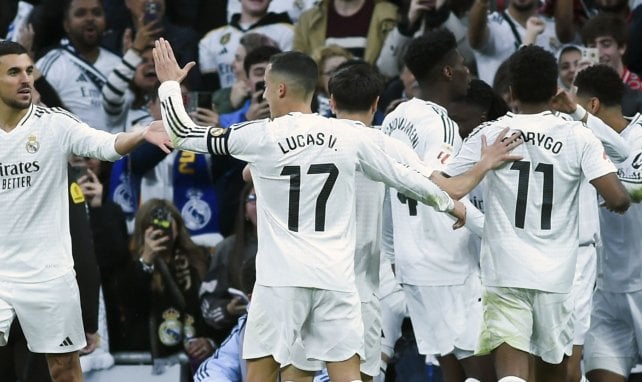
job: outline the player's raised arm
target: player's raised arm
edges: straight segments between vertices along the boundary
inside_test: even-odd
[[[225,153],[225,144],[221,143],[218,151],[213,150],[218,143],[214,141],[224,141],[225,130],[220,128],[208,126],[200,126],[193,122],[185,110],[179,83],[184,79],[189,71],[196,63],[190,62],[182,68],[178,65],[169,42],[161,38],[154,43],[153,56],[157,75],[161,83],[159,90],[159,97],[161,101],[161,111],[165,129],[175,148],[202,153],[215,152],[221,155]]]

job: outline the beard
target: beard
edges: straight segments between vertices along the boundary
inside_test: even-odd
[[[23,110],[29,108],[32,102],[32,97],[31,95],[27,101],[21,101],[14,99],[7,99],[3,100],[5,104],[17,110]]]

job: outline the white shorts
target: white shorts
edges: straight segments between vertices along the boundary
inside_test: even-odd
[[[575,302],[574,309],[574,316],[575,326],[573,342],[574,345],[584,345],[586,334],[589,329],[593,293],[595,289],[597,256],[595,246],[591,245],[589,246],[580,246],[578,253],[575,274],[573,283],[571,293]]]
[[[623,376],[628,377],[632,368],[638,363],[642,362],[642,291],[627,293],[613,293],[597,289],[594,295],[590,329],[587,334],[584,350],[584,363],[586,371],[598,369],[604,369]]]
[[[74,271],[72,271],[64,275],[49,281],[34,283],[19,283],[0,281],[0,345],[5,346],[8,340],[9,332],[14,317],[18,317],[26,339],[29,350],[35,353],[66,353],[76,351],[86,346],[85,335],[82,320],[79,293]]]
[[[243,347],[243,359],[253,359],[271,356],[283,367],[291,364],[294,358],[293,352],[299,348],[295,341],[302,341],[305,359],[331,362],[344,361],[357,354],[363,359],[364,355],[363,327],[359,297],[357,292],[341,292],[311,288],[293,287],[270,287],[255,284],[251,306],[249,310]]]
[[[407,307],[403,290],[400,286],[395,291],[386,295],[380,299],[381,313],[382,330],[381,349],[384,354],[391,358],[394,354],[394,348],[397,341],[401,336],[402,332],[402,324],[404,319],[407,315]]]
[[[571,293],[552,293],[529,289],[498,287],[485,287],[483,296],[484,316],[484,325],[476,353],[481,355],[489,353],[503,343],[541,358],[547,363],[560,364],[564,355],[570,355],[572,351],[573,328],[573,313],[574,303]]]
[[[361,359],[360,370],[363,373],[370,376],[375,376],[379,374],[381,363],[381,317],[379,305],[379,301],[375,299],[367,302],[361,302],[361,311],[364,328],[364,348],[365,357]],[[302,356],[305,353],[302,341],[297,341],[293,354],[292,365],[302,370],[313,371],[317,371],[322,370],[325,366],[324,362],[313,360],[309,360]]]
[[[466,358],[472,356],[480,333],[482,320],[481,292],[482,292],[480,279],[477,274],[471,274],[462,285],[440,286],[427,286],[403,285],[408,309],[417,342],[419,354],[442,356],[452,353],[459,359]]]

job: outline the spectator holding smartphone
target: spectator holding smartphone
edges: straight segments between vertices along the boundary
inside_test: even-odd
[[[243,188],[240,194],[240,201],[241,205],[237,213],[234,234],[225,239],[217,245],[206,276],[200,290],[201,310],[206,322],[217,331],[217,336],[222,340],[227,336],[240,316],[246,313],[247,303],[242,297],[232,295],[228,289],[232,288],[243,291],[241,283],[241,264],[249,259],[253,259],[256,255],[257,249],[256,222],[256,196],[252,184],[248,183]]]
[[[272,46],[261,46],[248,53],[244,60],[243,65],[244,70],[247,77],[248,88],[252,90],[251,98],[245,101],[240,108],[232,112],[220,115],[220,126],[224,127],[228,127],[235,123],[255,120],[269,117],[269,108],[267,103],[263,98],[263,90],[260,83],[265,84],[263,77],[271,56],[281,52],[278,48]]]
[[[162,372],[162,366],[179,360],[173,356],[184,350],[190,358],[195,366],[212,353],[215,345],[207,338],[208,331],[199,310],[198,291],[207,266],[208,256],[207,252],[192,241],[188,233],[180,213],[169,201],[161,199],[150,199],[141,206],[136,215],[135,227],[130,246],[132,258],[128,267],[122,275],[120,296],[123,304],[124,320],[123,330],[128,332],[125,337],[130,339],[129,350],[151,350],[156,373]]]
[[[198,59],[198,35],[192,28],[177,25],[171,22],[166,16],[166,0],[128,0],[124,2],[126,7],[125,14],[121,12],[107,14],[107,22],[111,27],[104,35],[102,39],[102,46],[114,52],[124,54],[129,47],[123,44],[125,35],[130,34],[133,39],[147,26],[153,24],[154,30],[159,29],[155,33],[154,38],[163,37],[172,43],[178,61],[184,64]],[[190,90],[212,90],[203,88],[199,69],[195,68],[188,76],[186,80]]]

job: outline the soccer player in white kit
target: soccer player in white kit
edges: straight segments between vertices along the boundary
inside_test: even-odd
[[[600,208],[599,215],[603,248],[598,259],[597,288],[594,295],[590,326],[586,339],[585,350],[585,367],[587,375],[592,382],[626,381],[632,369],[640,360],[642,353],[642,292],[642,264],[639,259],[642,248],[639,229],[642,224],[642,207],[639,203],[642,199],[642,174],[640,170],[642,154],[642,118],[639,113],[629,120],[623,117],[620,105],[625,86],[616,72],[611,68],[604,65],[597,65],[579,72],[576,79],[577,101],[596,117],[601,119],[630,144],[631,152],[627,160],[617,165],[618,176],[629,192],[634,204],[621,216]]]
[[[67,161],[71,154],[105,160],[115,160],[133,150],[144,138],[163,147],[164,136],[150,134],[147,128],[142,132],[113,135],[93,129],[62,109],[32,105],[32,94],[34,90],[33,63],[26,50],[16,42],[0,41],[0,203],[3,207],[3,218],[0,222],[0,329],[0,346],[7,343],[11,323],[16,316],[20,320],[30,351],[46,354],[52,381],[81,381],[82,375],[77,351],[86,345],[77,286],[73,265],[69,228],[67,178]]]
[[[568,362],[567,382],[584,382],[581,365],[583,347],[588,329],[589,330],[592,301],[596,278],[597,254],[597,246],[601,245],[599,219],[599,208],[595,188],[586,180],[581,183],[579,194],[579,248],[574,279],[571,291],[574,301],[574,318],[575,322],[573,340],[573,350]],[[577,104],[572,96],[565,91],[560,91],[553,99],[552,105],[554,109],[560,112],[559,116],[571,120],[582,121],[604,145],[605,152],[614,163],[618,164],[626,160],[630,151],[628,143],[616,132],[601,120],[587,112],[582,106]]]
[[[228,129],[199,126],[189,119],[182,104],[179,83],[195,63],[179,68],[168,42],[161,38],[153,49],[157,74],[162,83],[159,92],[163,107],[163,121],[175,147],[192,151],[232,155],[249,163],[256,192],[259,247],[257,254],[257,279],[247,325],[243,357],[248,359],[248,381],[273,381],[280,367],[291,367],[293,345],[297,339],[302,339],[306,358],[326,362],[331,379],[338,381],[359,381],[359,360],[363,353],[363,327],[360,315],[360,305],[354,278],[355,227],[354,220],[354,178],[357,167],[371,178],[393,185],[411,197],[462,217],[464,208],[428,179],[432,170],[426,167],[408,150],[376,131],[344,120],[329,119],[311,114],[310,108],[318,73],[315,62],[299,52],[286,52],[273,57],[265,73],[266,87],[264,94],[274,118],[238,124]],[[518,141],[511,139],[486,147],[493,155],[484,156],[474,171],[459,179],[468,186],[477,184],[485,172],[503,162]]]
[[[469,136],[449,168],[450,176],[463,171],[478,160],[479,134],[483,132],[489,136],[506,127],[520,131],[525,143],[514,151],[525,158],[491,172],[486,176],[487,188],[484,196],[485,218],[481,255],[484,315],[484,326],[477,351],[482,354],[493,351],[496,370],[501,382],[524,382],[529,374],[529,353],[535,357],[535,376],[542,381],[566,381],[566,356],[572,352],[574,296],[570,292],[573,280],[579,243],[578,230],[578,193],[584,176],[604,199],[606,208],[621,213],[628,208],[629,198],[615,173],[615,168],[604,152],[604,148],[594,135],[579,122],[569,122],[551,113],[549,103],[556,92],[557,69],[554,57],[539,47],[529,46],[521,49],[512,56],[510,63],[512,98],[517,101],[521,114],[511,114],[483,125]]]
[[[473,356],[482,321],[481,295],[482,291],[479,275],[478,247],[473,233],[466,228],[452,233],[449,217],[434,212],[392,189],[389,195],[393,229],[396,275],[403,288],[420,354],[437,356],[446,382],[458,381],[463,367],[466,377],[489,382],[494,379],[491,360]],[[425,163],[438,171],[443,169],[459,149],[462,142],[457,124],[450,119],[445,108],[452,100],[466,94],[470,77],[462,56],[457,50],[456,37],[449,31],[443,28],[411,41],[404,58],[405,64],[418,81],[420,92],[418,97],[402,103],[383,120],[382,131],[414,150]],[[470,205],[469,213],[475,210]]]
[[[361,304],[361,312],[364,328],[364,357],[360,366],[362,382],[371,382],[374,376],[379,374],[380,368],[382,324],[378,296],[374,293],[378,292],[381,261],[380,242],[381,237],[382,209],[385,190],[385,184],[368,179],[363,173],[357,171],[355,179],[356,206],[355,210],[356,224],[356,241],[354,259],[355,280]],[[384,88],[384,80],[369,63],[353,61],[341,65],[329,80],[330,104],[337,118],[354,121],[360,126],[371,126],[379,97]],[[322,363],[309,361],[304,358],[293,362],[297,369],[314,371],[323,368]],[[311,372],[293,376],[281,372],[282,380],[287,381],[306,376],[311,380]]]

